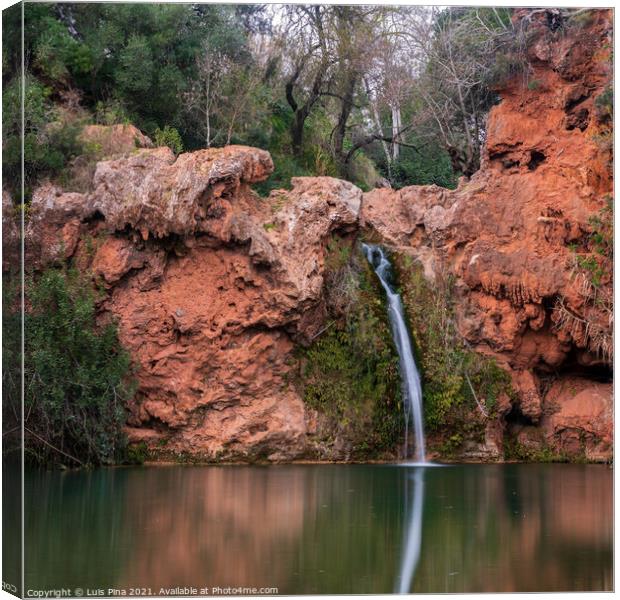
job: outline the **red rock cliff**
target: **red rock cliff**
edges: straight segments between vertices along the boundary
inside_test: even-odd
[[[238,146],[174,155],[166,148],[142,148],[99,163],[88,194],[68,193],[47,185],[35,191],[26,232],[26,261],[34,268],[71,258],[108,290],[100,306],[100,319],[118,318],[120,337],[137,365],[138,390],[129,407],[128,433],[132,441],[144,441],[151,449],[212,459],[258,457],[281,461],[305,456],[312,423],[300,395],[289,382],[296,344],[310,340],[324,328],[323,280],[326,242],[332,234],[372,230],[387,244],[420,260],[430,281],[438,272],[456,275],[458,330],[475,350],[495,357],[511,373],[518,397],[503,409],[496,432],[512,428],[522,443],[600,459],[611,457],[612,427],[611,385],[607,381],[611,358],[611,279],[606,271],[594,287],[576,257],[590,251],[593,218],[601,214],[611,189],[610,150],[603,142],[611,125],[596,105],[611,77],[609,58],[610,14],[598,11],[593,22],[577,36],[550,32],[543,20],[531,24],[529,56],[533,72],[510,80],[500,91],[501,103],[490,112],[485,153],[480,171],[453,191],[430,186],[363,193],[352,184],[327,177],[293,179],[292,191],[276,191],[264,200],[251,191],[251,184],[265,179],[274,168],[267,152]],[[5,218],[5,259],[12,254],[6,239],[16,233]]]
[[[168,148],[141,149],[98,164],[90,194],[66,193],[49,185],[37,189],[31,204],[26,247],[27,262],[34,268],[71,258],[108,291],[99,307],[101,319],[117,318],[121,343],[129,350],[137,367],[138,391],[129,406],[128,432],[131,441],[145,441],[150,447],[171,454],[218,458],[260,457],[278,461],[303,455],[306,448],[306,416],[303,401],[287,380],[294,364],[294,345],[309,340],[323,325],[323,267],[326,242],[333,232],[345,233],[357,229],[362,192],[352,184],[331,178],[296,178],[291,192],[280,191],[263,200],[249,186],[266,178],[274,170],[269,153],[251,148],[232,146],[174,156]]]
[[[480,352],[494,356],[511,373],[519,398],[516,405],[504,408],[521,422],[516,431],[524,445],[546,445],[572,455],[584,446],[590,458],[610,457],[612,437],[611,384],[596,380],[592,374],[604,375],[612,357],[612,293],[611,268],[592,256],[592,235],[599,220],[605,217],[612,188],[610,144],[610,120],[597,100],[605,93],[611,77],[610,44],[611,14],[597,10],[593,22],[583,29],[568,34],[549,30],[544,11],[528,28],[530,73],[516,76],[500,89],[501,102],[489,114],[486,146],[481,168],[469,181],[462,180],[456,191],[415,187],[398,191],[376,190],[363,197],[362,224],[378,231],[388,243],[419,258],[429,279],[439,272],[457,276],[457,325],[463,337]]]

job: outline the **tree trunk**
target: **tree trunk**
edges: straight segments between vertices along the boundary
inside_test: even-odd
[[[355,88],[357,80],[357,73],[351,73],[348,78],[344,94],[341,101],[341,109],[339,114],[338,121],[333,134],[333,147],[334,157],[341,175],[346,176],[348,168],[347,154],[344,150],[344,143],[347,124],[354,105],[353,101]]]
[[[377,135],[381,137],[380,142],[386,159],[386,163],[388,174],[388,180],[392,178],[391,169],[392,158],[387,144],[383,137],[383,130],[381,125],[381,121],[376,101],[372,99],[370,88],[367,80],[365,80],[366,91],[371,105],[372,113]]]
[[[294,156],[298,157],[302,154],[303,134],[306,115],[301,111],[297,111],[291,125],[292,148]]]
[[[398,143],[399,139],[399,135],[401,128],[401,116],[400,107],[397,105],[392,105],[391,109],[392,113],[392,136],[393,140],[392,147],[392,156],[394,161],[398,161],[400,152],[400,147]]]
[[[298,73],[287,83],[286,90],[286,95],[288,103],[294,113],[294,118],[291,124],[291,136],[293,153],[296,157],[300,157],[302,152],[304,128],[306,119],[307,119],[313,106],[319,98],[321,94],[321,89],[323,85],[327,69],[327,62],[323,61],[320,66],[315,77],[312,88],[304,104],[299,107],[293,96],[293,88],[298,76]]]
[[[459,103],[462,114],[462,119],[464,131],[466,139],[465,158],[465,163],[464,174],[470,177],[477,169],[475,151],[477,147],[472,137],[467,120],[467,112],[465,103],[465,99],[462,92],[461,86],[457,84],[457,88]]]

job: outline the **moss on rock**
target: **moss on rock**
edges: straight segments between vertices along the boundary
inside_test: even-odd
[[[325,332],[309,348],[300,350],[300,369],[297,384],[309,408],[317,413],[317,429],[311,441],[318,459],[360,460],[393,458],[402,432],[402,402],[398,369],[398,357],[392,340],[383,293],[379,283],[353,241],[335,237],[327,245],[325,291],[329,320]]]
[[[498,401],[501,394],[512,394],[509,375],[491,358],[481,356],[469,348],[456,330],[452,290],[454,281],[450,278],[438,277],[432,284],[425,278],[422,265],[405,255],[395,255],[391,258],[395,266],[409,325],[418,350],[418,362],[422,377],[425,427],[429,435],[427,447],[441,457],[454,458],[460,454],[465,446],[484,444],[486,426],[489,420],[496,418]]]

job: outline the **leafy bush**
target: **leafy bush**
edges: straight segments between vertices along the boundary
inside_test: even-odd
[[[58,115],[48,100],[51,90],[30,74],[26,74],[25,83],[24,161],[25,177],[25,184],[28,188],[45,176],[55,176],[61,173],[71,158],[75,157],[82,150],[77,138],[82,125],[77,122],[64,122],[58,120]],[[21,175],[21,77],[16,77],[5,88],[3,98],[3,174],[9,187],[18,188]]]
[[[280,153],[272,153],[272,157],[274,164],[274,171],[268,179],[255,185],[254,188],[261,197],[267,197],[271,191],[279,189],[290,189],[292,177],[313,175],[296,160],[291,156]]]
[[[154,142],[156,146],[167,146],[177,155],[183,151],[183,145],[181,137],[177,129],[166,125],[163,130],[157,128],[154,134]]]
[[[517,439],[513,437],[508,437],[504,442],[504,456],[506,461],[524,462],[555,463],[578,462],[586,462],[585,455],[569,457],[567,454],[554,450],[544,443],[537,449],[528,447],[524,445]]]
[[[362,152],[358,152],[350,162],[347,173],[349,179],[363,191],[368,191],[375,187],[376,183],[380,177],[375,165],[373,161]]]
[[[95,122],[99,124],[109,126],[119,124],[128,124],[131,120],[128,111],[121,101],[117,99],[111,99],[103,101],[98,101],[95,106]]]
[[[27,301],[29,308],[25,316],[25,403],[27,448],[30,459],[40,463],[72,463],[91,464],[112,463],[120,457],[126,443],[122,430],[125,420],[124,404],[132,392],[132,385],[129,381],[130,365],[129,355],[121,348],[114,323],[98,327],[95,318],[95,298],[89,282],[76,271],[47,270],[40,277],[27,281]]]
[[[605,204],[597,213],[591,216],[589,220],[590,234],[586,240],[585,247],[580,249],[576,245],[569,246],[574,253],[575,263],[578,269],[586,273],[591,285],[597,288],[610,282],[613,274],[613,198],[608,195],[605,199]]]
[[[382,173],[390,182],[392,186],[396,189],[412,185],[428,185],[432,184],[451,189],[456,188],[458,175],[454,172],[450,158],[447,152],[437,145],[428,145],[421,153],[409,148],[403,148],[400,159],[393,162],[389,170],[379,154],[375,157],[379,160],[379,167]]]

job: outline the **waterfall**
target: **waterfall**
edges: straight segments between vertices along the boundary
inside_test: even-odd
[[[404,404],[405,442],[404,450],[405,458],[409,458],[409,430],[412,425],[415,433],[415,460],[421,463],[425,462],[425,456],[422,405],[422,393],[420,379],[413,355],[411,340],[406,325],[401,297],[395,290],[391,282],[392,278],[391,265],[382,248],[374,245],[362,244],[364,254],[376,273],[386,293],[388,304],[388,315],[399,359]]]

